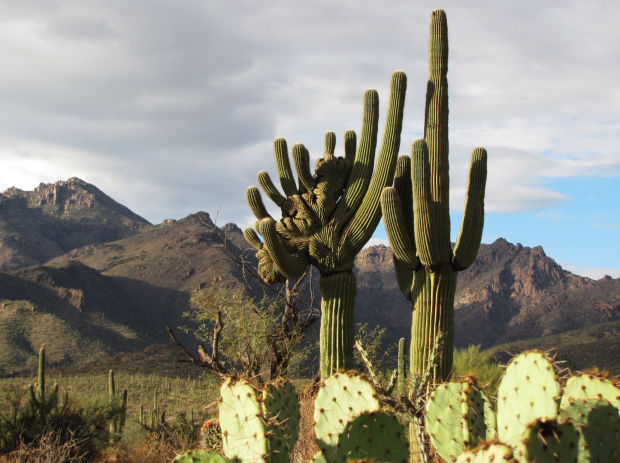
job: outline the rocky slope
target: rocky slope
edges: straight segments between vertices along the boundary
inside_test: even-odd
[[[41,264],[72,249],[95,243],[101,243],[120,239],[132,235],[149,226],[148,222],[111,198],[94,186],[76,178],[51,184],[41,184],[32,191],[23,191],[16,188],[10,188],[0,194],[0,271],[7,271],[31,265]]]
[[[39,344],[49,344],[49,358],[58,363],[72,362],[118,352],[143,349],[146,344],[166,341],[165,325],[179,326],[181,314],[188,309],[188,294],[193,290],[206,287],[218,276],[230,287],[242,288],[259,298],[265,289],[233,260],[243,260],[252,267],[255,263],[254,254],[244,241],[241,230],[232,223],[218,228],[204,211],[176,221],[171,219],[154,227],[89,184],[76,179],[51,185],[42,185],[33,192],[7,190],[0,198],[0,266],[13,271],[0,276],[0,365],[27,365],[35,360]],[[551,335],[582,327],[620,319],[620,279],[590,280],[565,271],[538,247],[529,248],[500,239],[491,244],[482,245],[477,259],[471,268],[459,274],[456,298],[455,340],[458,347],[474,343],[487,347],[506,342]],[[355,271],[357,278],[356,321],[387,327],[388,341],[410,336],[411,306],[397,288],[390,249],[381,245],[365,248],[357,257]],[[314,305],[318,304],[318,277],[313,275]],[[46,260],[45,266],[34,264]]]

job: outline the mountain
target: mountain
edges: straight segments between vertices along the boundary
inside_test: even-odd
[[[76,178],[52,185],[43,185],[31,192],[9,189],[0,198],[0,262],[6,274],[0,273],[0,366],[0,376],[33,368],[39,344],[47,344],[49,358],[59,366],[144,350],[150,344],[166,342],[165,325],[178,326],[182,323],[181,314],[188,309],[189,292],[206,287],[218,277],[230,288],[241,288],[259,298],[265,289],[232,259],[255,265],[255,254],[244,241],[242,232],[234,223],[217,227],[206,212],[198,212],[180,220],[167,220],[157,225],[151,225],[92,186]],[[455,309],[455,342],[457,346],[480,344],[484,347],[555,334],[620,319],[620,279],[605,278],[597,281],[575,275],[564,270],[539,247],[530,248],[498,239],[494,243],[482,245],[477,259],[470,269],[459,273]],[[356,321],[386,327],[388,343],[410,335],[411,305],[398,290],[393,268],[391,250],[384,246],[371,246],[361,251],[354,262],[357,280]],[[316,272],[313,276],[315,306],[319,279]]]
[[[540,246],[532,248],[512,244],[501,238],[490,244],[482,244],[475,262],[470,268],[459,273],[455,301],[455,343],[457,347],[479,343],[483,348],[512,341],[550,335],[594,324],[620,319],[620,279],[607,278],[596,280],[578,276],[564,270],[552,259],[547,257]],[[384,246],[373,246],[363,250],[356,258],[358,289],[356,304],[361,321],[381,321],[395,337],[410,337],[411,304],[405,300],[398,288],[393,268],[391,250]]]
[[[41,184],[32,191],[23,191],[13,187],[0,194],[0,271],[8,271],[27,266],[41,264],[56,256],[61,255],[72,249],[92,244],[117,240],[132,235],[149,226],[150,223],[115,201],[96,187],[77,178],[51,184]]]

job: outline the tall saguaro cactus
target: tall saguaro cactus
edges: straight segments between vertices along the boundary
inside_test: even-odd
[[[393,252],[398,283],[401,290],[413,305],[412,335],[410,353],[410,374],[420,376],[425,370],[437,335],[441,332],[444,336],[438,363],[434,371],[434,381],[447,379],[452,367],[454,320],[454,298],[458,271],[465,269],[473,263],[479,248],[483,227],[487,153],[482,147],[474,149],[471,158],[466,203],[460,231],[454,250],[450,242],[448,134],[448,87],[447,83],[448,41],[446,14],[441,10],[435,10],[431,17],[429,49],[429,76],[426,101],[424,138],[413,142],[411,158],[402,155],[398,160],[394,186],[385,188],[381,197],[385,227]]]
[[[395,72],[391,79],[391,91],[383,138],[376,166],[374,161],[377,139],[379,105],[377,92],[369,89],[364,96],[364,112],[359,145],[354,131],[347,131],[344,136],[344,157],[335,157],[336,136],[332,131],[325,135],[325,151],[323,157],[317,160],[314,175],[310,171],[308,150],[301,143],[295,144],[291,150],[298,178],[296,183],[291,169],[286,141],[280,138],[275,140],[274,147],[277,171],[284,194],[279,193],[266,171],[259,172],[258,181],[264,192],[282,209],[282,217],[278,222],[268,215],[257,187],[251,186],[246,191],[247,201],[258,220],[255,227],[263,239],[263,244],[253,228],[247,228],[244,232],[247,241],[256,248],[260,275],[269,284],[297,278],[302,275],[309,265],[317,267],[320,273],[321,305],[320,362],[321,376],[324,378],[341,368],[349,369],[352,365],[354,300],[356,292],[356,280],[352,271],[354,258],[372,235],[381,217],[379,198],[384,187],[392,183],[400,141],[407,76],[402,72]]]

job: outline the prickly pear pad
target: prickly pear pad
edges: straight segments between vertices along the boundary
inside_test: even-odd
[[[579,435],[578,452],[579,461],[620,461],[620,419],[616,409],[606,400],[574,400],[560,410],[559,420],[568,419],[574,424]]]
[[[489,440],[497,438],[497,420],[496,415],[493,404],[489,398],[484,391],[480,390],[480,393],[484,402],[484,416],[486,428],[486,436],[485,440]]]
[[[244,461],[261,461],[268,452],[267,440],[265,436],[265,427],[261,414],[261,408],[257,396],[256,390],[243,379],[227,378],[221,387],[220,392],[219,421],[222,432],[222,443],[225,456],[232,459],[238,458]]]
[[[456,458],[456,463],[487,463],[491,462],[498,463],[517,463],[517,461],[514,457],[512,449],[505,444],[497,443],[481,445],[476,449],[463,453]]]
[[[283,379],[279,379],[271,383],[267,384],[263,390],[261,403],[264,417],[267,420],[269,431],[272,435],[269,439],[270,452],[274,461],[273,456],[277,456],[277,461],[282,461],[287,462],[297,439],[299,433],[300,409],[296,391],[293,385],[290,381]]]
[[[466,404],[466,396],[463,390],[463,382],[448,382],[440,385],[432,392],[426,406],[425,425],[433,446],[441,457],[447,461],[452,461],[458,455],[468,449],[464,431],[464,420]]]
[[[581,375],[579,376],[571,376],[568,380],[564,388],[563,394],[560,406],[562,408],[566,407],[572,400],[587,400],[591,399],[598,400],[606,400],[616,408],[620,409],[620,389],[614,386],[610,380],[591,375]]]
[[[378,411],[379,403],[373,386],[361,376],[344,373],[336,373],[325,381],[319,390],[315,402],[314,419],[315,423],[314,428],[317,442],[327,461],[333,460],[340,435],[344,430],[347,423],[364,412]]]
[[[570,421],[560,424],[554,420],[537,420],[528,425],[523,435],[522,444],[522,448],[525,452],[525,461],[540,462],[577,462],[578,450],[578,434],[574,426]],[[519,453],[517,449],[517,457],[523,457]]]
[[[452,461],[460,454],[474,447],[481,441],[487,440],[486,409],[490,405],[471,377],[463,381],[443,383],[432,392],[426,406],[425,426],[433,445],[441,457],[448,461]]]
[[[531,351],[515,356],[506,369],[503,376],[498,389],[497,410],[497,436],[503,442],[512,446],[518,446],[527,425],[536,420],[553,420],[557,417],[560,392],[560,386],[552,363],[540,352]]]
[[[407,462],[409,458],[409,450],[404,426],[398,421],[394,415],[384,412],[366,412],[349,422],[341,435],[336,452],[336,461],[360,460],[382,462]]]

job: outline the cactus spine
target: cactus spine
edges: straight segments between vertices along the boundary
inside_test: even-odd
[[[400,141],[406,83],[406,75],[396,71],[391,77],[391,91],[384,134],[376,166],[374,161],[377,138],[379,106],[377,91],[370,90],[365,93],[361,136],[358,145],[355,131],[347,131],[344,136],[344,157],[335,157],[336,136],[332,131],[325,135],[325,154],[317,161],[314,175],[310,171],[308,150],[301,144],[294,144],[292,154],[298,179],[296,184],[290,164],[286,140],[275,139],[274,148],[277,171],[284,195],[280,193],[266,171],[258,172],[258,182],[264,191],[282,210],[282,219],[276,222],[267,212],[257,187],[251,186],[246,191],[246,197],[251,209],[258,220],[254,229],[248,227],[244,232],[245,238],[257,251],[260,275],[269,284],[300,277],[311,264],[319,270],[321,294],[320,368],[322,379],[341,368],[351,369],[353,353],[353,316],[356,281],[352,271],[354,258],[371,236],[380,219],[379,197],[384,187],[392,183]],[[264,238],[262,243],[256,231]]]
[[[486,178],[486,150],[477,147],[472,153],[467,197],[461,230],[454,251],[450,241],[449,193],[448,90],[447,79],[448,45],[446,14],[441,10],[435,10],[431,15],[429,50],[429,76],[426,101],[424,138],[413,142],[411,158],[402,155],[398,160],[394,185],[383,190],[381,201],[385,226],[394,255],[395,268],[400,289],[413,304],[412,334],[410,352],[410,374],[420,376],[425,371],[435,338],[440,332],[444,333],[442,352],[433,373],[434,381],[447,379],[452,367],[453,337],[453,310],[457,271],[467,268],[473,263],[479,247],[482,232],[484,209],[484,193]]]

